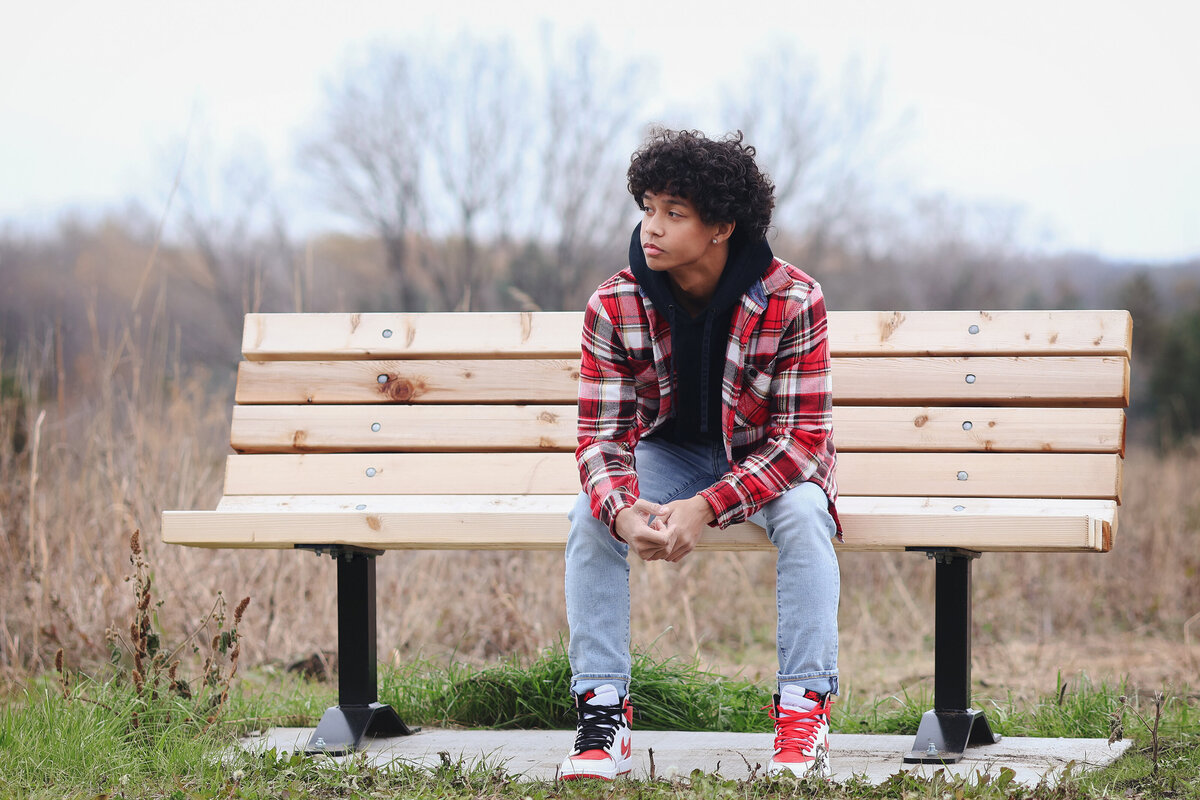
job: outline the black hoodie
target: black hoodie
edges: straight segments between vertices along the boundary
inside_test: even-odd
[[[765,240],[750,243],[742,242],[736,235],[731,239],[728,259],[709,306],[694,318],[674,299],[668,274],[649,269],[642,249],[639,224],[633,232],[629,252],[629,263],[634,277],[657,311],[668,320],[671,329],[675,403],[673,420],[658,434],[679,442],[692,441],[717,442],[721,441],[721,387],[729,333],[734,311],[744,293],[760,279],[773,261],[772,251]]]

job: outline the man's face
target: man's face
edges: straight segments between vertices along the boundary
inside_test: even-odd
[[[693,266],[707,256],[711,256],[711,249],[718,247],[713,241],[722,225],[702,223],[699,214],[690,201],[674,195],[646,191],[641,199],[644,208],[640,237],[647,264],[654,271],[668,271],[681,267]]]

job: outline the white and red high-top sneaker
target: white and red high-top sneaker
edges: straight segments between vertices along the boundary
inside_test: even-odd
[[[560,777],[565,780],[588,778],[612,780],[631,771],[633,762],[631,741],[632,707],[628,697],[621,699],[613,685],[606,684],[575,698],[577,714],[577,733],[573,750],[561,764]]]
[[[831,696],[788,684],[780,695],[776,695],[768,715],[775,723],[775,751],[767,770],[768,775],[792,774],[801,777],[813,774],[827,778],[833,776],[829,760],[829,742],[830,714],[833,702]]]

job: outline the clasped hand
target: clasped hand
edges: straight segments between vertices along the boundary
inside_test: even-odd
[[[655,504],[643,499],[637,500],[633,506],[623,509],[616,518],[616,532],[644,561],[661,560],[678,563],[693,550],[708,523],[715,519],[715,515],[704,497],[696,496],[663,505]]]

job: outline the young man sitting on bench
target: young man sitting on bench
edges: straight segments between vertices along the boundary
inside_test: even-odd
[[[774,204],[774,188],[739,135],[713,141],[696,132],[658,131],[632,157],[627,186],[644,215],[632,235],[628,267],[602,284],[590,299],[584,319],[577,458],[583,489],[571,514],[565,573],[572,685],[578,719],[575,746],[562,764],[561,777],[611,779],[631,770],[630,629],[629,549],[643,559],[678,563],[689,555],[707,526],[723,527],[749,520],[761,525],[777,549],[779,690],[769,711],[777,734],[768,773],[831,775],[828,757],[829,714],[837,685],[838,565],[832,542],[838,534],[830,365],[824,300],[819,285],[801,270],[773,256],[765,238]]]

